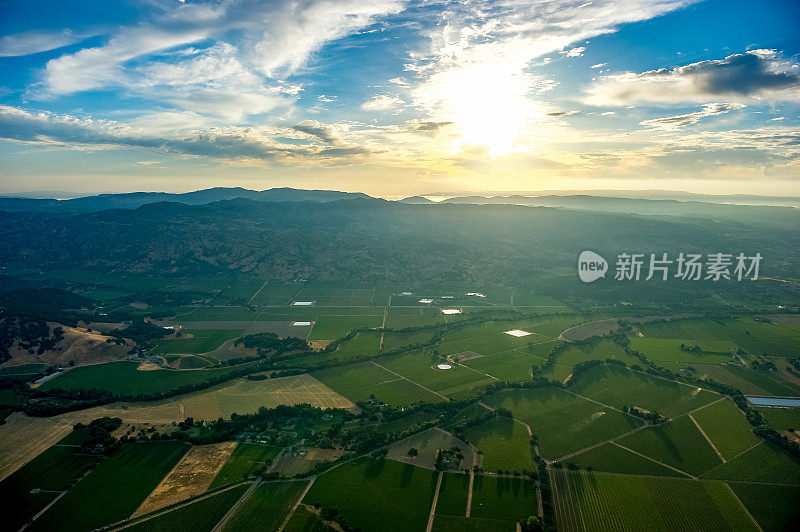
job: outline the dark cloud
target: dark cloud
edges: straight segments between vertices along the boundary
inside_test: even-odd
[[[433,121],[420,121],[416,122],[412,125],[412,130],[416,131],[429,132],[435,132],[454,124],[450,121],[437,122]]]
[[[296,131],[301,132],[315,137],[330,145],[335,145],[339,143],[339,139],[335,135],[331,127],[314,121],[306,121],[291,127]]]

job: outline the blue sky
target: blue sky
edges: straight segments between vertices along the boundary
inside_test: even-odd
[[[214,186],[336,188],[389,196],[446,191],[531,191],[547,189],[675,189],[715,193],[800,194],[800,3],[789,1],[552,1],[522,0],[476,1],[333,0],[181,2],[177,0],[85,2],[10,1],[0,4],[0,193],[40,190],[82,192],[149,190],[181,191]]]

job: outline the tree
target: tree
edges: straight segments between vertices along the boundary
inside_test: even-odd
[[[408,456],[413,458],[414,457],[418,456],[418,451],[417,449],[412,447],[413,448],[410,448],[407,454]]]

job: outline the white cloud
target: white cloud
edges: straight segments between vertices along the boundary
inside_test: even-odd
[[[453,121],[462,135],[461,143],[488,146],[492,155],[501,155],[523,146],[518,142],[530,128],[539,127],[545,107],[530,98],[536,88],[536,79],[529,71],[532,61],[548,54],[568,49],[571,45],[615,30],[621,24],[649,19],[690,4],[692,0],[667,0],[656,2],[641,0],[610,1],[600,0],[589,2],[554,0],[506,0],[490,4],[480,0],[467,0],[448,5],[435,29],[430,32],[430,50],[415,54],[404,69],[415,73],[421,82],[412,91],[414,105],[427,112],[434,121]]]
[[[567,50],[559,52],[566,55],[566,57],[581,57],[585,51],[587,47],[577,47]]]
[[[396,108],[405,104],[405,102],[397,94],[393,95],[385,94],[377,94],[362,104],[361,108],[364,110],[375,111],[384,111]]]
[[[31,31],[7,35],[0,38],[0,57],[7,57],[22,56],[34,54],[52,50],[74,44],[96,34],[92,32],[82,33],[76,33],[69,29],[65,29],[57,32]]]
[[[800,97],[800,74],[797,69],[797,63],[783,58],[774,50],[754,50],[741,54],[734,54],[723,59],[702,61],[670,69],[665,68],[639,73],[630,72],[602,77],[588,89],[585,104],[602,106],[620,106],[635,103],[655,103],[696,102],[703,103],[723,97],[736,101],[750,101],[760,98],[779,100],[794,100]]]
[[[41,81],[32,94],[41,97],[63,96],[82,91],[103,89],[114,85],[128,87],[136,83],[136,75],[127,68],[132,60],[158,64],[159,59],[150,56],[178,47],[198,43],[206,39],[229,36],[236,37],[239,62],[249,70],[271,78],[290,74],[306,63],[313,53],[332,40],[345,36],[373,22],[376,17],[399,11],[403,4],[398,0],[379,0],[371,2],[356,0],[310,0],[261,2],[256,0],[226,0],[216,4],[182,4],[170,6],[155,19],[117,30],[104,45],[85,49],[49,61],[42,75]]]
[[[724,114],[733,111],[743,109],[746,105],[735,103],[713,103],[704,105],[703,110],[685,114],[658,118],[647,120],[639,123],[641,125],[663,129],[679,129],[686,126],[696,124],[703,118],[710,116]]]
[[[599,63],[590,66],[591,69],[597,69],[607,65],[609,63]]]

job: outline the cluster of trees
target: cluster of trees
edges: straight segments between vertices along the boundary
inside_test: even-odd
[[[246,336],[236,339],[234,345],[242,345],[246,348],[253,349],[257,349],[259,356],[264,357],[271,355],[279,356],[286,353],[308,352],[313,351],[307,341],[294,337],[290,337],[282,338],[276,334],[269,332],[260,333]]]
[[[662,415],[655,411],[647,411],[641,410],[634,406],[629,407],[626,405],[622,407],[623,411],[629,414],[640,418],[644,420],[654,424],[658,424],[667,421]]]
[[[0,310],[0,363],[10,359],[10,350],[15,344],[22,349],[26,349],[31,354],[41,354],[56,347],[59,341],[63,340],[63,328],[55,327],[52,332],[45,319],[16,314],[9,314]]]
[[[121,418],[102,417],[91,421],[88,426],[78,422],[74,427],[74,430],[81,434],[81,442],[79,451],[88,454],[102,454],[106,455],[110,454],[119,446],[120,442],[117,438],[113,437],[112,433],[120,427],[122,423]]]

